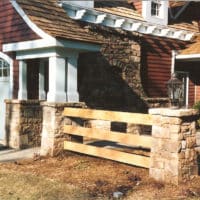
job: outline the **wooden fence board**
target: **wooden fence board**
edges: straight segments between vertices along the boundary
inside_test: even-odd
[[[96,156],[104,158],[121,162],[146,168],[149,168],[150,164],[150,158],[148,157],[137,155],[127,153],[105,148],[91,146],[83,144],[73,142],[65,141],[64,144],[64,149],[76,152],[83,153],[89,155]]]
[[[109,131],[96,128],[88,128],[77,126],[65,125],[64,128],[64,132],[68,134],[77,135],[92,138],[102,140],[106,140],[110,141],[117,142],[133,146],[139,146],[147,148],[151,148],[151,143],[152,137],[150,136],[144,136],[131,134],[119,132]]]
[[[153,123],[152,116],[148,114],[134,113],[122,112],[110,111],[106,111],[89,109],[85,109],[69,108],[65,108],[63,114],[65,116],[77,117],[81,118],[94,119],[105,120],[117,122],[121,122],[137,124],[148,125],[152,125]]]

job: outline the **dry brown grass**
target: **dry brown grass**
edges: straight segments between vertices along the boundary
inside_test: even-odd
[[[113,192],[120,191],[124,193],[124,199],[132,200],[143,199],[200,199],[200,178],[198,177],[187,183],[184,183],[178,187],[172,185],[168,185],[161,182],[156,182],[148,177],[148,170],[106,160],[75,154],[68,153],[67,155],[54,158],[43,158],[39,157],[34,160],[28,160],[11,163],[0,164],[0,200],[18,200],[31,200],[37,199],[41,200],[46,199],[50,200],[75,199],[85,200],[90,199],[112,199]]]

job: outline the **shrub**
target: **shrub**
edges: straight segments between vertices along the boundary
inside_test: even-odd
[[[193,106],[193,108],[199,111],[200,111],[200,101],[196,102]]]
[[[193,106],[193,108],[199,111],[200,113],[200,101],[196,102]],[[197,121],[197,129],[199,129],[200,127],[200,116],[199,114],[199,119]]]

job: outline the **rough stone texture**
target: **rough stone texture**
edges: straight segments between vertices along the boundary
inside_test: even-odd
[[[154,124],[152,128],[152,144],[151,153],[150,176],[160,181],[168,182],[177,184],[182,181],[188,180],[194,175],[198,175],[197,154],[195,150],[196,144],[196,129],[195,122],[197,118],[198,113],[191,109],[186,110],[161,109],[150,109],[149,113],[153,114],[154,120]]]
[[[41,140],[42,120],[42,108],[39,101],[35,100],[22,101],[18,100],[6,100],[6,145],[13,148],[22,148],[40,146]]]
[[[61,153],[62,153],[64,146],[63,147],[65,139],[66,140],[77,141],[81,141],[83,137],[70,136],[64,133],[63,130],[64,125],[76,125],[83,123],[82,121],[78,120],[74,120],[74,119],[63,116],[63,111],[65,107],[76,107],[81,108],[86,107],[84,103],[52,103],[44,102],[43,104],[42,102],[43,112],[43,117],[42,132],[41,151],[41,155],[46,155],[55,156]]]
[[[141,60],[140,37],[136,34],[124,31],[103,27],[97,27],[95,31],[95,26],[90,27],[90,31],[102,38],[103,42],[102,47],[99,53],[84,53],[80,54],[78,63],[79,75],[79,80],[78,82],[81,101],[86,102],[87,107],[114,110],[118,110],[138,112],[147,111],[147,107],[146,102],[142,99],[145,95],[143,89],[141,81],[140,70]]]

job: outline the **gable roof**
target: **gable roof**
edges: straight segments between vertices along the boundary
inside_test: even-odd
[[[79,22],[81,21],[76,21],[68,17],[62,7],[61,7],[57,4],[55,0],[47,0],[43,1],[39,0],[16,0],[16,1],[33,23],[37,25],[37,26],[48,34],[56,38],[60,38],[65,39],[81,41],[83,42],[100,43],[100,41],[92,34],[88,32],[83,27],[83,23]]]

